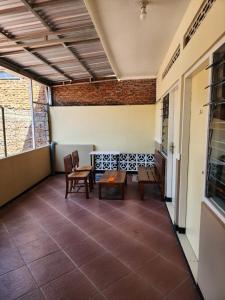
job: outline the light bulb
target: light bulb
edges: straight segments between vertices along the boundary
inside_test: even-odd
[[[142,7],[141,10],[140,19],[143,20],[145,19],[147,14],[146,7]]]
[[[139,1],[140,7],[140,19],[143,20],[146,18],[147,12],[147,7],[150,3],[150,0],[141,0]]]

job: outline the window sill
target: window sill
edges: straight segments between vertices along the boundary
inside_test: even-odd
[[[225,226],[225,215],[224,215],[213,201],[205,197],[203,201],[203,204],[204,202],[206,206],[207,204],[207,206],[217,217]]]

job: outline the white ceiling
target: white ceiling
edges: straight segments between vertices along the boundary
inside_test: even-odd
[[[85,0],[85,2],[107,54],[112,67],[117,77],[122,79],[137,78],[147,78],[156,77],[160,66],[170,44],[174,34],[186,10],[190,0],[151,0],[151,4],[147,8],[147,16],[145,20],[141,21],[139,16],[140,14],[140,9],[138,4],[138,0]]]

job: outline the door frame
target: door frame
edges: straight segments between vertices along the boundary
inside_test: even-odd
[[[168,131],[168,154],[169,152],[169,145],[171,141],[174,142],[174,112],[175,100],[173,92],[177,89],[177,97],[176,101],[179,101],[179,92],[180,80],[177,80],[162,96],[160,100],[163,106],[163,99],[168,93],[169,95],[169,110]],[[177,184],[178,186],[177,174],[177,170],[173,170],[173,160],[175,156],[174,152],[172,156],[167,154],[167,156],[162,152],[166,160],[165,186],[165,196],[167,200],[167,202],[172,202],[172,191],[173,181],[175,181],[174,185],[176,190]],[[177,194],[175,191],[175,198],[174,207],[172,207],[173,211],[171,217],[172,221],[176,224],[177,208]],[[161,142],[162,140],[162,121],[161,123]],[[179,154],[179,146],[178,144],[178,149],[176,149]],[[179,159],[178,155],[180,154],[176,155],[176,159]],[[171,110],[172,108],[172,112],[171,114]],[[169,160],[169,165],[168,163]]]
[[[211,59],[210,55],[205,56],[186,73],[183,77],[183,99],[182,103],[181,126],[180,144],[181,150],[180,175],[179,205],[178,220],[178,226],[183,229],[187,228],[186,227],[187,208],[188,188],[188,181],[189,159],[190,130],[191,114],[191,108],[192,86],[192,77],[199,72],[203,70],[211,63]],[[205,147],[205,153],[207,158],[208,127],[209,117],[209,109],[206,105],[206,107],[202,109],[206,109],[206,115],[207,113],[205,128],[206,128],[205,135],[206,144]],[[204,103],[208,103],[210,98],[210,90],[209,88],[207,98]],[[203,171],[206,175],[207,160],[206,158],[204,169]],[[211,76],[211,72],[209,72],[208,83],[210,82]],[[204,196],[205,183],[204,182],[202,200]]]
[[[180,124],[181,128],[180,141],[180,151],[181,155],[180,168],[179,193],[178,203],[177,220],[177,224],[181,231],[185,232],[186,223],[187,205],[187,195],[188,167],[189,147],[190,125],[190,110],[191,88],[191,76],[194,72],[198,71],[201,66],[207,63],[211,64],[213,60],[213,53],[221,46],[225,43],[225,36],[223,35],[218,42],[217,42],[195,63],[183,74],[181,80],[182,84],[181,113]],[[209,111],[209,106],[203,108],[207,110],[206,127],[206,150],[207,152],[208,138]],[[207,198],[204,193],[201,200],[210,206],[210,202]],[[210,95],[211,91],[209,87],[208,92],[208,99],[210,99]],[[209,72],[209,84],[211,81],[211,72]],[[205,165],[205,175],[207,170],[207,159]],[[205,190],[206,179],[205,180],[203,189]]]

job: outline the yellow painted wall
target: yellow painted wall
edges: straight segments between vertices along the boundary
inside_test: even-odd
[[[182,76],[206,53],[210,50],[210,49],[219,39],[225,35],[225,0],[216,0],[209,12],[187,46],[183,50],[183,41],[184,35],[204,0],[191,0],[188,8],[183,18],[181,23],[176,32],[169,48],[164,58],[157,76],[157,99],[160,99],[171,87],[174,83],[179,82],[179,89],[178,93],[181,101],[182,96],[183,80]],[[180,42],[181,48],[181,53],[178,59],[174,64],[164,79],[162,79],[162,74],[177,47]],[[161,120],[158,110],[156,117],[156,129],[155,136],[156,140],[160,140],[161,136],[161,128],[160,124]],[[175,133],[179,135],[179,129]]]
[[[91,144],[95,145],[97,150],[117,150],[123,152],[139,152],[154,153],[154,147],[155,105],[131,105],[127,106],[103,106],[73,107],[51,107],[50,110],[52,134],[52,139],[58,143],[63,144]]]
[[[202,207],[201,225],[200,238],[199,257],[199,265],[198,282],[202,292],[205,300],[225,300],[225,286],[224,282],[225,266],[225,226],[223,222],[216,216],[206,204],[203,204]]]
[[[187,204],[186,231],[187,236],[198,259],[199,253],[199,239],[200,225],[201,205],[201,201],[204,195],[204,191],[205,173],[202,173],[205,168],[206,154],[206,137],[205,133],[207,130],[207,111],[202,107],[206,102],[208,92],[205,88],[208,82],[208,70],[203,69],[192,77],[191,110],[190,131],[189,154],[188,177]]]
[[[186,47],[183,49],[183,43],[184,35],[204,0],[191,0],[188,8],[164,58],[157,76],[157,100],[162,98],[174,84],[178,83],[178,104],[177,111],[180,119],[188,120],[188,111],[184,111],[183,117],[181,113],[183,100],[190,101],[190,95],[184,95],[185,88],[184,83],[184,76],[196,65],[204,62],[203,57],[207,60],[206,54],[211,52],[216,43],[225,39],[225,0],[216,0],[198,29]],[[211,299],[219,300],[225,299],[224,288],[224,281],[221,279],[225,273],[224,254],[224,227],[215,224],[213,220],[213,212],[211,217],[201,209],[200,242],[198,283],[206,300]],[[185,181],[182,174],[188,171],[181,168],[181,177],[179,203],[179,226],[185,226],[186,208],[185,195],[182,186],[185,186]],[[175,50],[180,43],[181,48],[181,52],[179,57],[170,70],[164,79],[162,79],[162,74],[165,69]],[[178,126],[175,131],[175,140],[179,141],[179,146],[176,152],[181,153],[181,164],[187,163],[188,157],[184,155],[185,151],[180,146],[185,144],[181,142],[181,126]],[[156,123],[155,140],[161,140],[161,125],[160,110],[157,109],[155,118]],[[196,200],[203,201],[203,194],[201,198]],[[204,189],[203,182],[200,188]],[[205,104],[209,99],[205,98]],[[205,142],[205,151],[207,146]]]
[[[0,159],[0,206],[1,206],[20,194],[50,174],[50,156],[49,147],[44,147],[38,149],[26,152],[16,155],[2,159]]]

